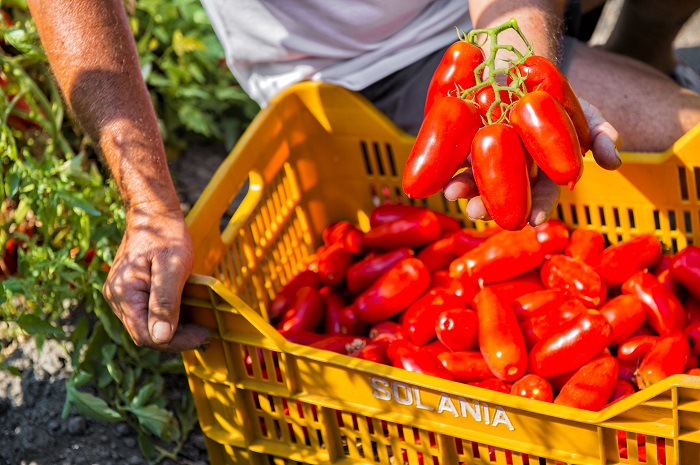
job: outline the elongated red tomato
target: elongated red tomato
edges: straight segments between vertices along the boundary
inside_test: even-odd
[[[658,336],[654,335],[639,335],[635,336],[631,336],[618,344],[617,356],[619,360],[631,361],[635,363],[635,367],[641,361],[658,339]]]
[[[436,240],[441,235],[442,231],[438,218],[432,211],[425,210],[376,226],[365,233],[365,244],[368,249],[380,251],[386,251],[393,250],[404,247],[413,248],[422,246]]]
[[[402,322],[403,328],[403,332],[410,341],[419,346],[425,345],[436,337],[436,322],[439,316],[443,311],[447,310],[463,308],[462,299],[443,290],[433,290],[424,294],[417,300],[404,312]]]
[[[522,75],[527,76],[524,83],[529,93],[537,90],[544,91],[553,96],[564,108],[574,125],[583,155],[591,148],[591,140],[590,129],[579,101],[566,77],[558,69],[555,64],[542,56],[533,55],[526,58],[524,63],[518,66]]]
[[[683,285],[696,299],[700,299],[700,247],[696,246],[688,246],[673,257],[670,266],[670,273],[672,278],[677,282]]]
[[[646,316],[646,311],[643,307],[641,302],[637,297],[630,295],[621,295],[610,300],[602,306],[600,310],[603,315],[610,324],[613,330],[611,344],[616,346],[631,336],[645,322]]]
[[[686,336],[682,331],[674,330],[659,338],[649,351],[644,358],[637,371],[636,378],[639,388],[643,389],[659,382],[674,374],[680,374],[684,372],[687,358],[690,350],[688,340]]]
[[[547,289],[529,293],[514,299],[511,303],[514,309],[518,321],[523,321],[529,318],[544,314],[556,309],[565,302],[567,295],[565,289]]]
[[[440,270],[446,270],[451,262],[456,258],[454,251],[454,232],[448,232],[435,241],[422,248],[420,252],[416,255],[418,259],[424,262],[431,273]]]
[[[324,302],[316,288],[310,286],[306,286],[299,289],[295,294],[289,305],[282,316],[277,328],[283,331],[307,330],[311,331],[315,329],[322,320],[324,311]]]
[[[525,320],[520,323],[521,328],[527,348],[530,349],[540,340],[555,332],[565,326],[576,317],[586,311],[586,307],[579,300],[573,299],[563,303],[558,307],[546,313],[542,313]]]
[[[405,258],[411,257],[413,253],[410,248],[404,247],[382,254],[369,256],[351,266],[346,273],[346,283],[348,290],[351,294],[358,294],[370,286],[383,274],[394,265]]]
[[[522,229],[528,222],[532,206],[531,192],[524,149],[520,138],[515,130],[511,126],[501,123],[496,123],[481,128],[474,136],[471,153],[474,178],[485,207],[495,222],[505,230]]]
[[[657,262],[662,254],[662,249],[659,240],[654,236],[650,234],[643,234],[632,239],[615,244],[605,249],[595,270],[603,279],[608,287],[614,287],[620,285],[635,274],[651,266]]]
[[[655,276],[647,272],[640,272],[628,279],[622,286],[622,292],[635,296],[641,301],[646,312],[646,322],[658,335],[664,335],[673,330],[683,330],[687,323],[687,314],[680,301],[668,288],[659,282]]]
[[[404,169],[402,184],[405,194],[410,198],[425,198],[440,191],[465,161],[470,151],[472,140],[481,124],[479,114],[475,106],[456,97],[445,97],[435,103],[422,123]]]
[[[353,305],[359,318],[366,323],[373,324],[392,317],[408,307],[424,293],[430,283],[430,275],[423,262],[414,257],[404,259],[392,267],[371,286],[356,298]]]
[[[601,313],[590,309],[575,318],[562,328],[537,342],[530,352],[528,371],[548,379],[578,369],[603,351],[609,344],[612,333],[612,329]]]
[[[429,84],[424,112],[424,116],[427,116],[430,110],[436,101],[446,96],[451,92],[455,92],[459,89],[464,90],[474,86],[476,83],[476,77],[474,73],[475,68],[484,61],[484,54],[481,48],[464,41],[457,41],[447,49],[433,75]]]
[[[541,281],[538,270],[532,270],[512,278],[502,281],[486,285],[495,292],[504,303],[511,303],[516,299],[527,294],[545,289]]]
[[[554,400],[555,404],[595,411],[601,410],[607,403],[616,386],[618,375],[618,368],[616,358],[605,354],[587,363],[578,370],[562,388],[560,392]]]
[[[546,287],[551,288],[563,288],[567,290],[571,296],[580,300],[589,308],[596,308],[602,303],[606,296],[607,292],[607,288],[600,276],[596,273],[592,267],[564,255],[553,255],[545,261],[541,268],[541,278]]]
[[[460,222],[454,218],[444,213],[426,207],[407,204],[393,204],[389,203],[380,205],[371,210],[369,219],[370,227],[373,228],[382,224],[390,222],[403,217],[409,216],[415,213],[429,210],[437,217],[443,231],[456,231],[462,228]]]
[[[527,352],[523,336],[512,308],[508,305],[503,303],[493,291],[488,288],[484,288],[477,295],[474,301],[478,317],[478,338],[480,349],[489,367],[495,376],[504,381],[513,381],[523,376],[527,368]]]
[[[597,266],[602,254],[606,246],[604,236],[598,231],[579,228],[572,232],[569,243],[564,252],[564,254],[574,259],[592,266]]]
[[[484,380],[493,377],[488,365],[480,351],[462,351],[452,352],[448,351],[438,354],[437,357],[447,371],[452,375],[455,380],[465,383]]]
[[[497,122],[503,113],[503,109],[501,105],[494,105],[495,101],[495,93],[493,86],[487,85],[470,94],[467,98],[476,102],[480,115],[484,121],[488,120],[487,116],[490,109],[491,109],[491,122]],[[503,104],[508,105],[512,102],[511,96],[507,90],[499,90],[499,96],[500,100]]]
[[[567,186],[572,189],[583,173],[583,160],[581,150],[574,126],[562,105],[546,92],[540,91],[535,91],[527,94],[514,104],[511,111],[510,121],[520,136],[527,151],[531,155],[538,165],[551,180],[560,185]]]
[[[316,288],[320,287],[321,283],[318,274],[309,270],[305,270],[296,275],[281,288],[271,303],[268,313],[271,321],[278,320],[283,314],[294,298],[297,291],[303,287],[310,286]]]
[[[318,268],[317,273],[320,280],[324,285],[337,286],[344,280],[346,272],[353,263],[353,258],[352,253],[342,243],[333,243],[318,253]]]
[[[495,283],[513,278],[536,268],[542,263],[544,256],[541,244],[537,240],[535,231],[531,227],[518,231],[503,231],[491,237],[481,245],[469,251],[452,262],[449,269],[452,276],[457,277],[467,275],[477,279],[483,279],[484,283]]]
[[[450,380],[453,379],[452,375],[447,371],[437,357],[428,351],[414,345],[406,340],[399,339],[390,342],[387,350],[387,354],[394,367],[402,368],[408,371],[426,374]]]
[[[551,219],[535,227],[538,240],[542,245],[545,255],[560,254],[568,247],[570,235],[569,230],[565,224],[560,220],[556,219]]]

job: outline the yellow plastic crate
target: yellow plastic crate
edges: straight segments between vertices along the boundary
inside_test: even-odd
[[[700,378],[679,374],[596,413],[507,395],[290,343],[267,322],[267,307],[277,291],[301,268],[304,260],[320,243],[320,233],[329,222],[354,219],[367,228],[367,214],[376,204],[388,201],[408,202],[401,192],[401,171],[413,141],[357,94],[332,86],[305,82],[282,93],[259,115],[217,172],[188,217],[196,254],[194,272],[183,294],[182,318],[210,327],[215,334],[209,350],[184,353],[184,361],[212,464],[406,464],[417,465],[500,464],[574,465],[595,464],[700,464]],[[618,172],[605,172],[587,156],[584,175],[574,192],[564,192],[557,213],[569,226],[595,228],[615,242],[642,232],[652,232],[675,250],[700,241],[700,125],[680,140],[668,152],[656,154],[623,154],[624,165]],[[439,194],[420,203],[460,218],[466,227],[484,228],[463,216],[464,203],[449,203]],[[229,220],[226,211],[241,188],[246,195]],[[617,431],[622,431],[628,457],[620,457]],[[647,461],[640,461],[638,453],[643,440]]]

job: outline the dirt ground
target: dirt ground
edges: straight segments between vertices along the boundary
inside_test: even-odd
[[[14,351],[8,362],[22,371],[23,376],[19,378],[0,371],[0,465],[138,465],[146,463],[139,451],[136,435],[125,425],[114,425],[101,423],[73,414],[66,422],[60,417],[65,397],[64,380],[69,376],[70,368],[65,349],[55,342],[47,342],[40,357],[32,341],[15,341],[6,351]],[[187,150],[177,160],[171,163],[171,168],[181,200],[183,211],[187,212],[198,198],[210,178],[225,156],[227,152],[219,145],[202,144]],[[684,29],[676,44],[680,56],[700,71],[700,14],[696,14]],[[201,431],[194,431],[184,447],[177,463],[185,465],[204,465],[209,463]],[[592,41],[603,42],[612,26],[620,1],[615,0],[608,6],[602,22]],[[188,389],[185,377],[172,378],[168,388],[171,396]],[[174,465],[174,461],[166,460],[163,464]]]

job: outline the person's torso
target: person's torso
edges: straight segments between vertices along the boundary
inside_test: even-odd
[[[466,0],[201,0],[226,53],[227,63],[242,85],[251,96],[263,105],[276,93],[284,87],[300,80],[311,79],[334,83],[358,90],[457,40],[456,26],[465,30],[469,25]]]

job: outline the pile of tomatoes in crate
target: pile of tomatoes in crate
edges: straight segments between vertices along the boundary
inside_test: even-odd
[[[699,373],[700,337],[700,247],[690,246],[672,257],[662,253],[662,244],[649,233],[607,247],[603,236],[595,230],[569,229],[558,220],[512,232],[493,227],[480,231],[463,229],[457,220],[425,207],[389,204],[372,209],[368,232],[345,220],[328,226],[323,233],[324,244],[309,258],[307,267],[285,284],[270,304],[267,315],[280,333],[290,341],[379,363],[520,396],[594,411],[677,373]]]

